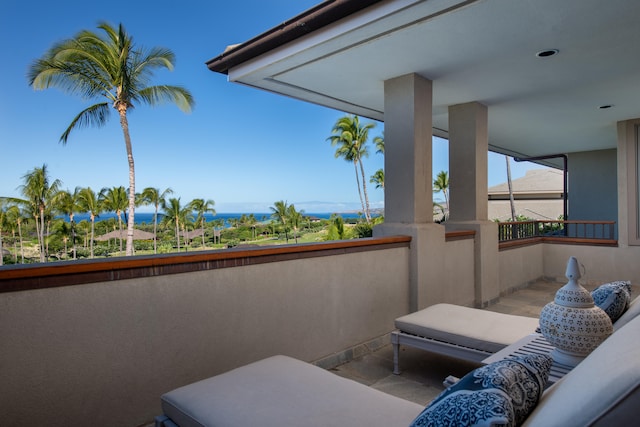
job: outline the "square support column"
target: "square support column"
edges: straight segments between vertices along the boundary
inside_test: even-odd
[[[483,307],[498,299],[500,293],[498,247],[498,228],[496,223],[488,220],[488,113],[486,105],[476,102],[449,106],[449,165],[450,193],[449,219],[445,224],[447,231],[460,230],[474,230],[476,234],[474,242],[474,272],[475,306]]]
[[[477,102],[449,106],[449,160],[450,194],[449,221],[472,221],[488,219],[488,167],[488,114],[486,106]]]
[[[385,221],[393,223],[433,223],[432,205],[433,199],[431,180],[432,182],[432,82],[415,74],[411,74],[385,81],[384,87],[385,101],[385,162]]]
[[[385,222],[374,228],[374,236],[407,235],[412,236],[409,272],[409,310],[414,311],[440,301],[432,296],[439,295],[438,290],[432,287],[442,286],[444,243],[444,227],[433,223],[432,161],[432,82],[416,74],[409,74],[384,81],[385,159]]]

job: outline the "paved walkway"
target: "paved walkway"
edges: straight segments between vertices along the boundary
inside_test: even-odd
[[[384,392],[424,405],[434,399],[444,388],[442,381],[449,375],[461,377],[479,365],[409,347],[401,346],[400,359],[401,375],[392,374],[393,360],[393,352],[391,343],[376,351],[332,369],[334,373],[357,381]],[[542,308],[554,298],[556,292],[564,283],[540,281],[507,296],[501,297],[498,303],[491,306],[486,310],[538,318]]]

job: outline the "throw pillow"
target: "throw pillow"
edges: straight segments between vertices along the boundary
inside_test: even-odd
[[[604,310],[611,319],[612,322],[616,322],[621,315],[627,310],[630,302],[631,283],[628,281],[618,281],[614,282],[608,283],[599,286],[591,292],[595,305]]]
[[[426,407],[424,411],[413,421],[410,427],[437,426],[516,426],[521,424],[535,407],[544,390],[553,360],[547,355],[529,354],[509,358],[478,368],[468,374],[455,384],[444,391]]]

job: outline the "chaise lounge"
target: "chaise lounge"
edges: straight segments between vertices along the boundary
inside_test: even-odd
[[[286,427],[291,426],[407,426],[423,412],[423,407],[338,376],[307,363],[284,356],[274,356],[169,392],[160,398],[164,414],[156,418],[156,427],[224,426],[229,427],[253,425]],[[615,332],[561,380],[546,389],[523,425],[529,427],[559,425],[602,426],[635,424],[640,405],[640,339],[640,301],[637,297],[616,323]]]
[[[428,351],[478,363],[529,334],[535,333],[540,321],[536,318],[507,314],[451,304],[440,303],[395,319],[396,330],[391,333],[391,340],[394,350],[394,374],[400,374],[399,363],[400,345],[410,346]],[[614,304],[613,300],[602,300],[603,304]],[[630,288],[630,282],[611,282],[615,284],[626,284]],[[611,284],[603,284],[604,288]],[[617,322],[613,321],[616,329]],[[637,298],[632,304],[637,302]]]

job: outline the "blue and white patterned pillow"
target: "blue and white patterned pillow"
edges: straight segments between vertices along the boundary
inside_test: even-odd
[[[631,283],[628,281],[617,281],[601,285],[591,292],[595,305],[604,310],[611,319],[612,322],[616,322],[621,315],[627,310],[631,299],[630,295],[631,291]]]
[[[536,406],[544,390],[552,363],[552,358],[546,355],[531,354],[506,359],[478,368],[444,391],[426,407],[424,411],[413,421],[410,427],[473,426],[514,426],[522,424],[528,415]]]

